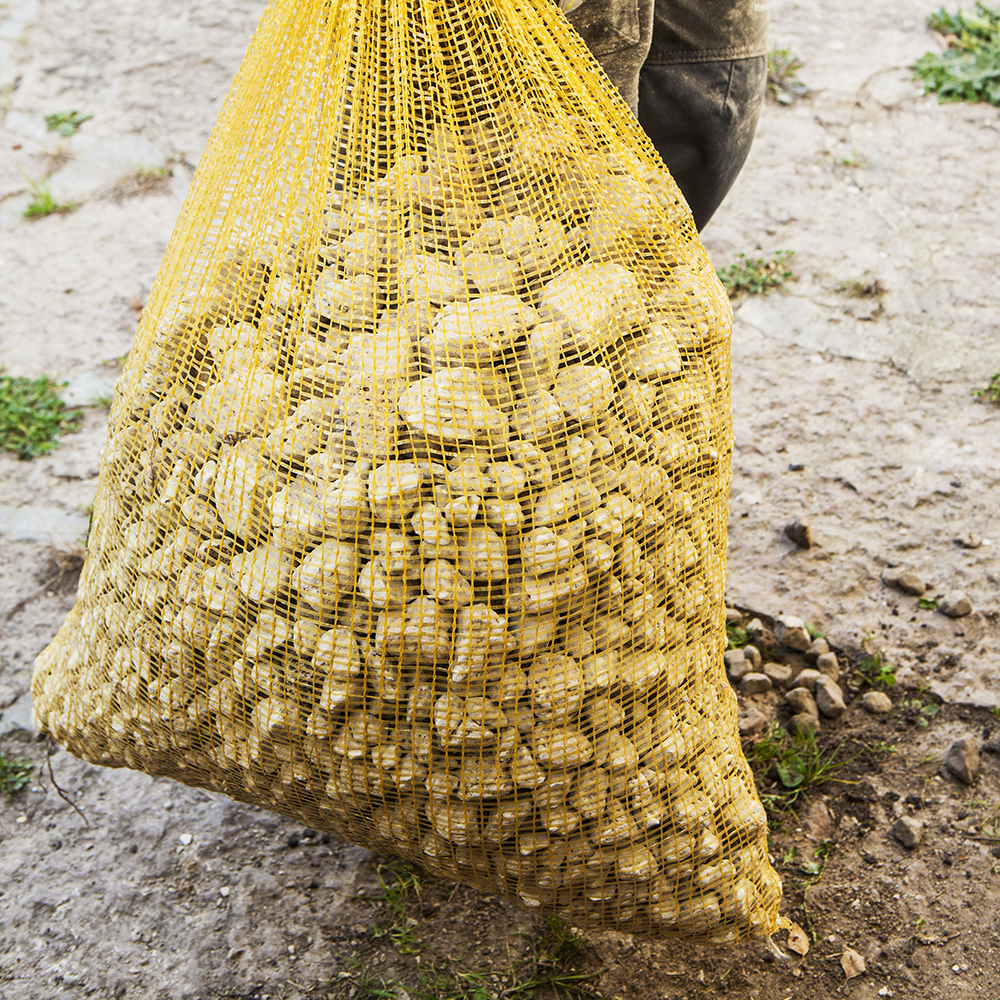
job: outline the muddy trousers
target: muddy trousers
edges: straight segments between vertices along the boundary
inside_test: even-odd
[[[711,62],[677,63],[658,65],[646,62],[640,70],[638,84],[638,118],[687,200],[699,230],[709,221],[734,182],[750,150],[765,94],[766,80],[766,55],[752,58]]]

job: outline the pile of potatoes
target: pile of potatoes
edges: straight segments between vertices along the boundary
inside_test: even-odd
[[[495,891],[575,923],[727,941],[771,931],[780,891],[766,856],[766,820],[736,738],[734,698],[722,671],[725,501],[728,487],[728,307],[702,251],[689,240],[672,191],[626,153],[588,147],[583,130],[517,112],[501,128],[435,133],[379,180],[325,194],[321,212],[300,217],[291,235],[235,232],[200,284],[190,282],[149,326],[115,404],[78,606],[35,670],[35,711],[44,728],[79,755],[214,788]]]

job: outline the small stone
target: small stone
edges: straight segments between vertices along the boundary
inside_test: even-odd
[[[192,843],[193,839],[192,835],[186,833],[179,835],[178,839],[182,846],[188,846]]]
[[[818,657],[816,661],[816,669],[822,674],[836,681],[839,680],[840,670],[836,654],[832,652],[827,652]]]
[[[767,725],[767,717],[754,706],[747,706],[746,711],[738,718],[738,726],[741,737],[753,736],[762,732]]]
[[[726,607],[726,625],[740,625],[743,620],[743,615],[738,609]]]
[[[740,683],[740,693],[746,696],[764,693],[771,690],[773,685],[771,680],[767,675],[762,673],[751,672],[744,675]]]
[[[811,547],[813,543],[810,527],[802,522],[796,521],[785,526],[784,531],[784,535],[798,547],[807,549]]]
[[[785,664],[773,663],[766,663],[763,668],[763,673],[769,678],[775,687],[786,688],[790,685],[792,678],[793,671],[791,667]]]
[[[799,713],[791,717],[788,723],[788,730],[793,734],[805,735],[810,732],[815,733],[819,731],[820,727],[819,718],[808,713]]]
[[[946,768],[957,780],[966,785],[971,785],[975,782],[979,766],[979,751],[977,739],[972,736],[965,736],[953,743],[949,749],[945,761]]]
[[[740,659],[733,661],[731,666],[727,670],[727,676],[732,684],[738,685],[744,676],[753,671],[752,663],[744,659]]]
[[[922,596],[926,590],[926,586],[923,580],[913,571],[908,571],[903,573],[898,577],[897,586],[906,593],[915,596]]]
[[[749,644],[742,649],[746,659],[752,664],[755,669],[760,669],[762,659],[760,651],[755,645]]]
[[[871,714],[885,714],[892,710],[892,703],[890,698],[884,692],[878,691],[868,691],[861,699],[861,704],[864,709]]]
[[[749,636],[755,640],[765,633],[765,627],[759,618],[754,618],[745,626],[745,630]]]
[[[829,718],[837,718],[843,714],[846,708],[843,696],[843,692],[838,683],[825,675],[821,675],[816,681],[815,695],[818,709],[823,716]]]
[[[812,716],[818,718],[818,708],[815,699],[810,691],[803,687],[798,687],[793,689],[786,694],[786,701],[790,707],[793,715],[807,714]]]
[[[820,637],[813,640],[806,652],[807,658],[814,660],[830,651],[827,639]]]
[[[783,616],[776,619],[775,628],[775,634],[779,642],[791,649],[804,652],[808,649],[812,641],[803,619],[795,616]]]
[[[882,583],[888,586],[896,586],[900,576],[907,570],[903,567],[891,567],[883,570],[881,577]]]
[[[736,664],[745,660],[745,654],[743,649],[739,648],[726,650],[724,654],[724,661],[727,671],[728,671]]]
[[[229,886],[222,886],[219,890],[219,895],[223,897],[227,897],[230,895],[231,889]]]
[[[912,817],[904,815],[897,820],[891,830],[892,834],[904,847],[911,849],[915,847],[921,842],[923,835],[923,824],[918,820]]]
[[[793,684],[794,687],[801,687],[805,688],[813,694],[816,689],[816,682],[823,675],[815,669],[807,668],[799,673]]]
[[[953,590],[946,593],[938,604],[938,610],[945,615],[952,618],[957,618],[965,616],[971,613],[973,609],[971,601],[963,591]]]

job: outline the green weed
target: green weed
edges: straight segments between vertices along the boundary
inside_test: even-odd
[[[761,793],[761,800],[768,811],[786,811],[794,805],[803,792],[831,781],[837,781],[840,770],[865,752],[867,748],[863,747],[851,757],[839,759],[844,742],[831,750],[822,749],[817,743],[815,733],[809,730],[790,734],[777,723],[773,723],[765,735],[752,747],[748,756],[752,765],[758,765],[758,786],[773,773],[771,783],[775,791]]]
[[[863,654],[857,663],[855,676],[851,679],[854,687],[868,686],[878,689],[887,689],[895,685],[896,679],[893,667],[884,660],[882,652],[879,651],[873,654]]]
[[[46,183],[42,182],[29,182],[34,197],[22,214],[24,218],[39,218],[54,214],[66,214],[78,207],[76,203],[57,203],[50,192]]]
[[[754,294],[765,294],[773,289],[780,288],[795,276],[789,262],[795,251],[781,250],[776,252],[769,258],[750,259],[744,254],[738,254],[739,262],[717,272],[720,280],[731,298],[741,293]]]
[[[11,798],[19,791],[28,784],[33,774],[33,765],[30,760],[24,758],[10,759],[0,750],[0,791],[7,799]]]
[[[803,900],[802,907],[806,922],[806,925],[814,944],[819,942],[819,936],[814,926],[808,903],[808,891],[819,882],[828,861],[836,850],[836,846],[831,840],[822,840],[814,851],[813,859],[800,865],[800,871],[807,876],[803,883]]]
[[[25,460],[45,454],[56,446],[60,434],[73,428],[82,417],[81,411],[67,409],[57,393],[59,385],[45,374],[36,379],[0,375],[0,449],[16,453],[20,459]]]
[[[881,298],[887,291],[878,278],[870,278],[866,276],[860,279],[854,279],[838,282],[836,287],[838,291],[847,293],[850,297],[859,299],[870,298]]]
[[[791,104],[795,99],[808,93],[808,87],[797,79],[798,72],[804,65],[788,48],[770,50],[767,55],[767,94],[779,104]]]
[[[93,115],[82,115],[74,110],[58,112],[45,116],[46,127],[48,131],[55,131],[66,137],[70,137],[87,121],[92,119]]]
[[[747,631],[743,628],[733,624],[726,624],[727,642],[727,649],[735,649],[744,647],[750,642],[750,637]]]
[[[919,608],[926,610],[936,610],[938,606],[938,602],[935,598],[921,597],[918,601]]]
[[[984,397],[996,404],[1000,406],[1000,370],[992,375],[989,383],[986,387],[972,391],[972,395],[980,398]]]
[[[947,13],[943,7],[927,18],[927,26],[946,38],[949,47],[943,52],[928,52],[911,67],[916,78],[924,81],[924,93],[937,93],[941,102],[955,101],[986,102],[1000,107],[1000,11],[977,1],[975,14],[966,14],[960,10],[954,14]]]
[[[389,916],[388,921],[371,925],[370,932],[374,939],[388,938],[399,954],[414,954],[423,946],[414,931],[417,921],[407,914],[409,894],[413,893],[420,900],[420,882],[418,874],[403,861],[394,859],[375,866],[375,872],[381,891],[379,896],[367,897],[374,902],[382,902]]]
[[[811,639],[814,640],[819,639],[824,637],[824,633],[808,622],[805,622],[805,628]]]

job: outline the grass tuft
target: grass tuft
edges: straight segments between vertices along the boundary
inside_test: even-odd
[[[66,214],[73,211],[77,206],[75,202],[65,203],[57,203],[45,183],[31,183],[33,199],[25,209],[22,217],[29,218],[39,218],[54,214]]]
[[[987,386],[973,391],[972,395],[979,398],[985,398],[1000,406],[1000,371],[993,374]]]
[[[33,767],[32,762],[24,758],[10,759],[0,750],[0,791],[7,799],[11,798],[19,791],[28,784],[33,774]]]
[[[783,250],[775,252],[770,258],[749,259],[745,254],[738,254],[738,263],[717,272],[720,279],[730,298],[735,297],[741,293],[754,294],[765,294],[774,289],[782,287],[795,276],[789,262],[795,251]]]
[[[37,379],[0,375],[0,449],[15,453],[23,461],[50,452],[56,445],[61,434],[73,428],[82,418],[81,410],[67,410],[57,391],[60,386],[45,374]]]
[[[808,93],[808,87],[797,79],[798,71],[805,65],[787,48],[770,50],[767,55],[767,92],[769,97],[778,103],[787,105]]]
[[[955,101],[984,102],[1000,107],[1000,10],[977,1],[974,14],[964,13],[960,10],[954,14],[947,13],[943,7],[926,19],[928,27],[942,36],[948,47],[942,52],[925,53],[911,68],[916,78],[924,81],[924,93],[937,93],[941,102]]]

